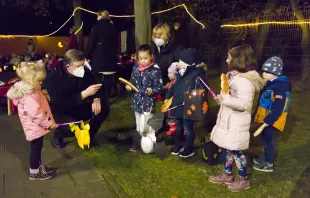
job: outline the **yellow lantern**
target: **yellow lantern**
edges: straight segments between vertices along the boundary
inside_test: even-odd
[[[14,72],[17,68],[17,66],[14,65],[13,68]]]

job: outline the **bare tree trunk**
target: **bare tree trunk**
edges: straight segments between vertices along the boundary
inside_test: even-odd
[[[150,44],[151,40],[151,1],[149,0],[134,0],[134,4],[135,24],[135,34],[136,48],[137,48],[142,44]]]
[[[257,56],[256,56],[258,61],[260,61],[262,57],[263,53],[263,49],[265,42],[266,41],[268,37],[269,29],[270,25],[262,25],[258,27],[258,38],[256,42],[256,52]],[[270,10],[274,11],[277,3],[277,0],[269,0],[266,5],[265,8],[265,10]]]
[[[310,73],[309,64],[309,57],[310,53],[309,42],[309,35],[308,24],[300,24],[302,31],[302,39],[301,43],[302,53],[302,61],[301,59],[302,65],[302,82],[308,82]],[[290,0],[291,5],[294,13],[295,13],[298,20],[303,20],[305,19],[303,15],[298,6],[299,0]]]
[[[82,12],[83,11],[80,10],[76,11],[76,12],[74,16],[74,24],[77,29],[80,27],[81,27],[82,23]],[[83,29],[82,29],[77,33],[76,37],[77,36],[78,43],[79,49],[80,51],[84,52],[84,42]],[[73,0],[73,9],[76,9],[78,7],[82,7],[82,0]]]

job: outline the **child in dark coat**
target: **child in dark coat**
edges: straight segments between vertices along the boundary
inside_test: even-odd
[[[143,135],[144,132],[141,128],[142,125],[146,125],[147,121],[151,118],[156,109],[155,98],[157,94],[161,92],[163,88],[163,84],[161,72],[160,68],[154,63],[151,48],[148,44],[144,44],[139,47],[138,52],[138,64],[134,66],[131,76],[130,81],[140,92],[133,92],[131,106],[135,114],[136,122],[136,133]],[[139,148],[141,146],[134,141],[134,145],[130,150],[130,152],[136,152]],[[147,132],[156,132],[150,126]],[[128,90],[132,90],[127,84],[126,89]],[[143,117],[145,119],[140,119]]]
[[[282,59],[279,57],[271,57],[263,64],[262,68],[263,74],[263,78],[267,81],[266,85],[262,91],[259,100],[259,104],[256,110],[254,118],[254,122],[267,124],[267,127],[263,130],[262,135],[264,142],[264,155],[258,158],[253,158],[254,165],[254,169],[259,171],[266,172],[273,172],[273,164],[275,149],[275,134],[279,131],[283,131],[285,126],[290,102],[290,91],[291,87],[287,77],[282,75],[283,65]]]
[[[192,91],[196,86],[192,86],[195,81],[199,75],[204,80],[204,71],[202,68],[195,65],[196,61],[196,49],[187,49],[182,51],[177,55],[179,59],[178,67],[180,76],[177,79],[175,84],[171,90],[167,93],[165,99],[168,99],[173,96],[174,97],[172,103],[169,107],[178,107],[170,111],[170,116],[176,118],[177,127],[176,134],[176,139],[175,144],[171,152],[174,155],[178,155],[183,158],[191,157],[195,154],[194,147],[194,141],[193,120],[184,119],[184,109],[183,104],[185,100],[185,93],[188,91]],[[184,136],[184,129],[186,134],[186,140],[183,142]]]

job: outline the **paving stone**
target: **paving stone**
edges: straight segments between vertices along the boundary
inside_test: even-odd
[[[64,187],[57,188],[53,188],[53,190],[43,190],[43,193],[44,197],[50,198],[71,197],[78,198],[76,197],[87,198],[93,197],[96,198],[115,198],[118,196],[108,188],[106,183],[100,182],[96,182],[96,183],[76,185],[73,189],[64,188]]]
[[[81,184],[94,182],[102,180],[104,180],[102,176],[100,174],[86,158],[85,154],[81,156],[72,160],[65,165],[71,177],[74,181],[77,184]]]
[[[59,168],[56,177],[45,181],[30,181],[28,177],[29,175],[29,160],[30,144],[26,140],[18,116],[8,116],[0,108],[0,194],[0,198],[36,198],[49,197],[53,198],[72,197],[76,198],[93,197],[108,198],[113,197],[117,197],[116,193],[110,187],[84,154],[82,150],[78,148],[75,142],[75,138],[68,139],[74,142],[69,144],[66,148],[58,150],[51,146],[48,135],[44,139],[44,144],[42,152],[42,158],[45,163],[50,166]]]

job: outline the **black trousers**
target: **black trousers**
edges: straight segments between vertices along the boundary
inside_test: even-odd
[[[79,107],[77,107],[71,112],[67,114],[58,114],[54,113],[54,118],[57,124],[58,123],[64,123],[82,120],[86,121],[90,119],[89,125],[90,123],[90,137],[92,141],[94,139],[96,134],[101,126],[104,120],[106,119],[110,112],[110,107],[106,100],[103,97],[101,100],[101,112],[97,115],[96,116],[93,112],[92,114],[92,102],[89,102],[85,101],[84,104]],[[64,126],[57,128],[54,132],[54,138],[60,140],[66,137],[73,137],[74,135],[70,130],[69,126]]]
[[[44,139],[43,135],[42,137],[35,139],[30,142],[30,157],[29,155],[30,167],[32,169],[38,169],[40,165],[41,159],[41,152],[43,145],[43,137]]]
[[[115,90],[116,92],[116,85],[114,81],[113,83],[113,76],[116,74],[105,75],[100,73],[96,73],[98,74],[95,74],[95,76],[97,83],[102,83],[104,89],[104,93],[107,100],[109,98],[111,91],[112,86]],[[102,76],[104,76],[103,82],[102,80]]]

